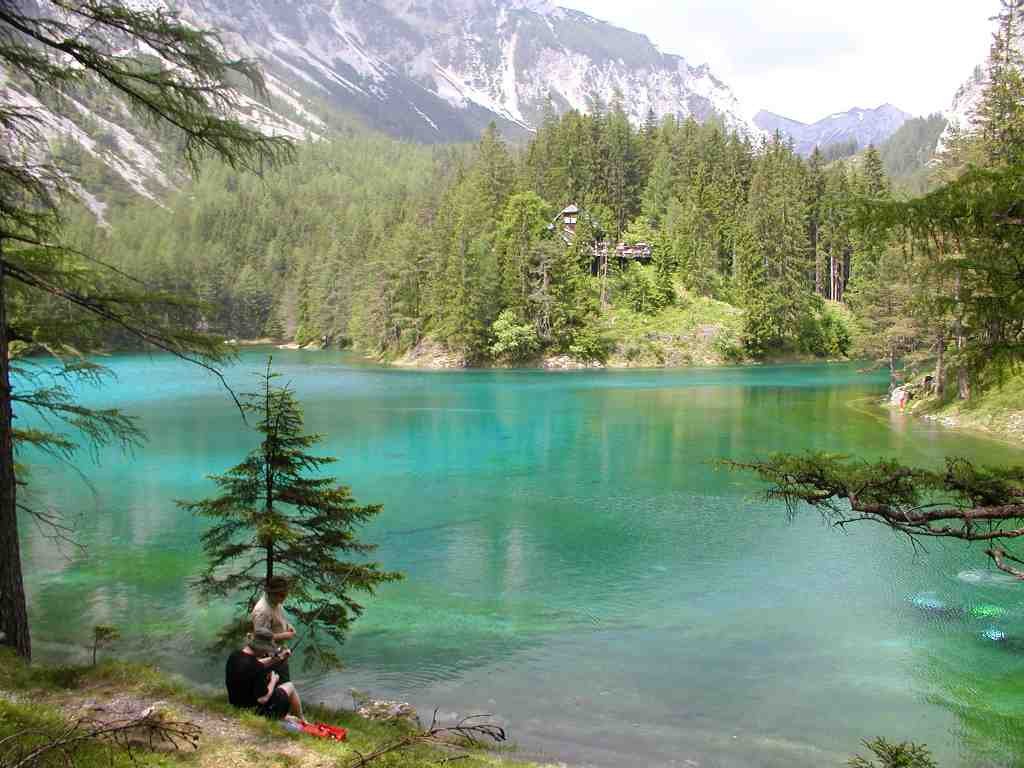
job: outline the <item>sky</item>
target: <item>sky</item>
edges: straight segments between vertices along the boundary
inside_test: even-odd
[[[650,37],[663,52],[683,55],[693,65],[708,63],[713,73],[730,86],[750,115],[762,108],[806,123],[856,107],[873,108],[887,102],[918,116],[949,109],[956,90],[986,58],[999,0],[756,0],[554,0],[558,3]]]

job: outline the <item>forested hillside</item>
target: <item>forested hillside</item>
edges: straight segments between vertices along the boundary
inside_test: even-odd
[[[216,167],[162,208],[142,203],[113,218],[109,229],[97,229],[87,216],[73,230],[77,243],[157,287],[201,301],[184,320],[231,337],[271,337],[355,345],[365,352],[392,358],[428,340],[470,364],[519,361],[560,353],[585,362],[633,352],[622,349],[626,326],[637,344],[673,335],[657,317],[668,310],[691,318],[675,337],[699,335],[721,360],[791,353],[837,356],[849,349],[849,332],[825,300],[843,300],[883,247],[853,225],[856,199],[889,195],[881,158],[873,150],[853,169],[839,162],[827,167],[819,153],[803,161],[781,137],[755,144],[718,126],[668,118],[635,129],[621,107],[599,115],[550,115],[527,148],[515,149],[491,128],[475,146],[429,149],[361,132],[303,147],[296,165],[253,179]],[[558,213],[570,203],[581,207],[575,238],[564,235]],[[619,259],[617,244],[648,243],[651,259]]]
[[[933,168],[929,165],[935,158],[938,143],[947,125],[947,120],[940,114],[933,114],[927,117],[910,119],[887,141],[878,148],[886,170],[893,182],[894,189],[913,196],[922,194],[930,190],[934,182]]]

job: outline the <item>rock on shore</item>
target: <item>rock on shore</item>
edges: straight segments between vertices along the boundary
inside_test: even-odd
[[[423,339],[420,343],[393,362],[393,365],[401,367],[432,369],[463,369],[469,367],[464,355],[449,349],[442,344],[432,339]]]

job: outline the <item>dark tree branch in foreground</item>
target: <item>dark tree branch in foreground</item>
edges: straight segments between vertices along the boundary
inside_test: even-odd
[[[63,759],[66,764],[73,765],[76,751],[90,743],[106,744],[134,756],[134,751],[141,746],[152,748],[161,746],[179,749],[187,747],[197,750],[201,731],[199,725],[186,721],[175,721],[164,718],[159,711],[150,708],[138,716],[106,722],[84,719],[77,720],[56,732],[44,730],[22,730],[0,740],[0,765],[10,768],[34,768],[48,762],[52,758]]]
[[[417,730],[366,755],[360,754],[358,758],[349,764],[346,768],[364,768],[373,761],[395,751],[419,745],[428,745],[444,747],[479,748],[488,742],[502,743],[507,740],[507,732],[496,724],[483,720],[491,715],[472,715],[462,719],[455,726],[440,726],[437,719],[438,711],[435,708],[430,727],[424,730]]]
[[[869,462],[823,453],[809,453],[801,455],[777,454],[764,461],[723,463],[730,468],[753,471],[770,485],[765,497],[783,501],[792,517],[804,503],[819,510],[825,519],[840,527],[863,521],[880,523],[908,536],[916,544],[924,538],[942,538],[989,544],[985,551],[998,569],[1024,581],[1024,562],[1008,549],[1009,542],[1024,538],[1024,467],[978,467],[963,458],[948,458],[942,472],[908,467],[891,460]]]

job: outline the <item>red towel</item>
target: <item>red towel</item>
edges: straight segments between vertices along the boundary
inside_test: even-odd
[[[342,741],[346,740],[347,734],[347,729],[322,723],[303,723],[301,727],[302,732],[316,737],[329,739],[337,741]]]

